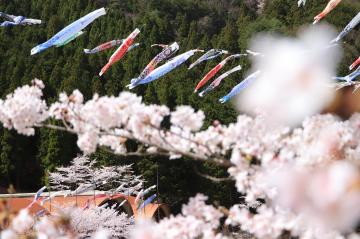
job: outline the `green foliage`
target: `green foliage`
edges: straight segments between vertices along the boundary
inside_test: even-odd
[[[30,82],[35,76],[46,83],[45,96],[51,103],[62,90],[69,93],[76,89],[82,91],[87,100],[96,92],[102,95],[116,95],[123,90],[132,78],[136,77],[159,50],[149,46],[155,43],[165,44],[177,41],[180,46],[180,53],[193,48],[208,49],[215,47],[229,50],[234,53],[242,52],[248,47],[252,36],[263,31],[268,31],[293,36],[301,27],[312,22],[312,18],[325,7],[327,0],[309,0],[304,8],[297,8],[296,0],[269,0],[263,14],[259,16],[241,0],[77,0],[1,0],[0,10],[11,14],[43,19],[45,24],[33,26],[22,26],[0,29],[0,94],[2,98],[17,87]],[[33,191],[44,182],[46,172],[61,164],[66,164],[79,153],[74,136],[45,129],[38,130],[35,137],[22,137],[13,132],[0,128],[0,187],[13,183],[19,191]],[[225,123],[235,121],[237,113],[229,104],[221,105],[217,100],[224,95],[248,73],[250,62],[244,58],[227,65],[221,72],[224,72],[239,64],[243,65],[243,70],[226,79],[220,88],[203,98],[193,94],[193,90],[198,82],[220,59],[204,63],[189,71],[186,67],[200,55],[198,54],[185,65],[149,85],[141,86],[133,90],[148,103],[165,104],[172,108],[185,103],[204,111],[207,117],[205,126],[210,125],[215,120]],[[235,189],[228,183],[213,183],[195,174],[193,167],[197,166],[201,172],[209,172],[217,177],[227,175],[223,170],[207,165],[198,165],[190,161],[160,159],[129,160],[136,163],[135,167],[151,184],[155,183],[159,171],[159,188],[162,200],[177,206],[198,191],[208,194],[225,205],[236,199]],[[30,56],[31,48],[43,42],[67,25],[87,13],[101,7],[107,7],[108,14],[98,19],[85,29],[85,34],[61,48],[51,48],[34,56]],[[97,74],[115,49],[93,55],[83,55],[83,48],[92,48],[106,41],[119,38],[125,38],[136,26],[143,30],[137,39],[142,45],[126,55],[124,59],[117,63],[100,79]],[[339,32],[360,9],[360,2],[344,0],[325,20],[336,27]],[[346,75],[348,66],[359,54],[360,41],[358,28],[346,37],[345,52],[340,73]],[[100,150],[94,156],[103,164],[118,163],[124,160]]]

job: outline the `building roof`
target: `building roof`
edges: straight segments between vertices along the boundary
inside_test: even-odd
[[[57,192],[50,192],[42,193],[39,199],[29,209],[30,213],[35,214],[44,210],[44,212],[50,214],[56,212],[62,207],[71,206],[75,206],[85,208],[91,205],[99,206],[107,203],[111,204],[116,203],[120,203],[124,200],[128,201],[118,210],[125,212],[130,216],[133,215],[136,220],[140,218],[155,218],[158,211],[161,211],[161,215],[168,216],[170,213],[169,207],[164,204],[152,203],[147,205],[139,211],[135,202],[135,197],[121,194],[114,194],[110,195],[100,191],[92,191],[94,192],[65,196],[67,193]],[[33,200],[35,193],[24,193],[20,194],[0,194],[0,199],[6,199],[8,209],[13,212],[17,212],[31,204]],[[50,196],[55,193],[59,194],[47,201],[42,206],[40,203],[43,199]],[[4,209],[4,205],[0,205],[0,211]]]

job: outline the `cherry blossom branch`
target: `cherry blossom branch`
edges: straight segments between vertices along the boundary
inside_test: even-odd
[[[72,128],[64,127],[50,124],[46,124],[38,123],[40,124],[35,124],[34,127],[40,128],[44,128],[60,131],[66,132],[74,134],[78,134],[77,133],[76,131],[71,129]]]
[[[192,143],[193,143],[198,146],[203,147],[208,150],[208,151],[210,155],[213,154],[211,150],[208,145],[206,145],[196,141],[183,136],[180,134],[174,132],[170,130],[165,130],[157,127],[151,124],[149,125],[156,130],[163,131],[165,133],[166,133],[176,136],[180,138],[188,141]]]
[[[118,137],[122,137],[128,139],[133,140],[146,145],[153,146],[163,151],[163,152],[159,151],[153,152],[130,152],[118,154],[116,155],[127,157],[135,156],[140,157],[153,156],[151,157],[160,156],[165,156],[169,157],[172,155],[168,152],[172,152],[178,154],[196,161],[207,162],[213,163],[219,166],[227,168],[234,166],[230,161],[222,158],[214,158],[201,156],[193,153],[180,150],[170,146],[161,145],[147,140],[139,140],[129,134],[130,135],[112,133],[102,132],[102,135],[109,135]],[[49,124],[37,124],[34,126],[40,128],[42,127],[54,130],[66,132],[74,134],[78,133],[70,128]],[[105,150],[110,153],[115,153],[110,150]],[[105,146],[100,148],[105,149]]]

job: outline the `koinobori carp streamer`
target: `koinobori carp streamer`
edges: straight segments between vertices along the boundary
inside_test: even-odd
[[[160,46],[163,47],[163,50],[152,59],[144,69],[138,77],[131,80],[131,84],[134,86],[139,82],[141,81],[154,70],[159,63],[169,58],[179,50],[179,46],[178,43],[175,42],[170,45],[164,45],[156,44],[156,46]]]
[[[47,41],[35,47],[31,50],[31,55],[33,55],[43,51],[53,46],[59,45],[63,43],[75,35],[82,30],[99,17],[105,15],[106,11],[104,7],[94,11],[86,15],[67,26],[60,31],[52,37]]]
[[[201,50],[195,49],[186,52],[173,58],[163,65],[157,68],[148,75],[142,80],[138,82],[135,84],[130,84],[127,86],[131,89],[141,84],[146,84],[159,78],[163,76],[168,73],[182,64],[197,52],[204,52]]]
[[[122,59],[131,46],[132,46],[135,39],[140,32],[140,31],[137,27],[123,42],[117,50],[113,53],[108,62],[101,70],[99,74],[99,76],[101,76],[114,64]]]

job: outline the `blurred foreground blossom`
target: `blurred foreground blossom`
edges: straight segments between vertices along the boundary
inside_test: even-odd
[[[133,227],[134,221],[133,217],[128,218],[126,214],[120,213],[113,208],[97,207],[91,207],[85,210],[77,207],[68,206],[70,207],[64,207],[59,213],[55,213],[51,215],[46,215],[39,218],[30,215],[28,210],[22,210],[13,218],[9,227],[0,232],[0,239],[6,239],[29,238],[38,238],[42,239],[55,238],[69,239],[86,238],[106,239],[109,238],[128,238],[129,231]]]
[[[20,234],[22,234],[31,229],[35,222],[34,220],[35,219],[30,216],[29,211],[26,209],[24,209],[19,212],[19,213],[14,219],[12,222],[12,224],[14,231]]]
[[[338,161],[311,169],[299,168],[291,166],[283,168],[271,177],[275,184],[278,192],[275,201],[283,207],[290,208],[295,214],[301,214],[310,224],[326,227],[325,229],[336,229],[342,231],[349,231],[355,226],[360,219],[360,209],[358,206],[360,203],[360,176],[358,166],[345,161]]]
[[[293,126],[300,123],[305,117],[310,116],[322,110],[332,99],[334,95],[334,91],[329,86],[332,82],[332,77],[335,73],[336,68],[340,59],[341,53],[337,46],[329,46],[328,43],[335,35],[333,31],[329,27],[323,26],[316,26],[304,30],[300,33],[298,38],[288,38],[270,35],[263,35],[258,37],[253,41],[251,49],[262,53],[266,57],[254,57],[253,71],[260,70],[262,74],[237,100],[237,105],[239,109],[253,114],[260,110],[271,116],[271,122],[276,123],[281,123],[289,126]]]

